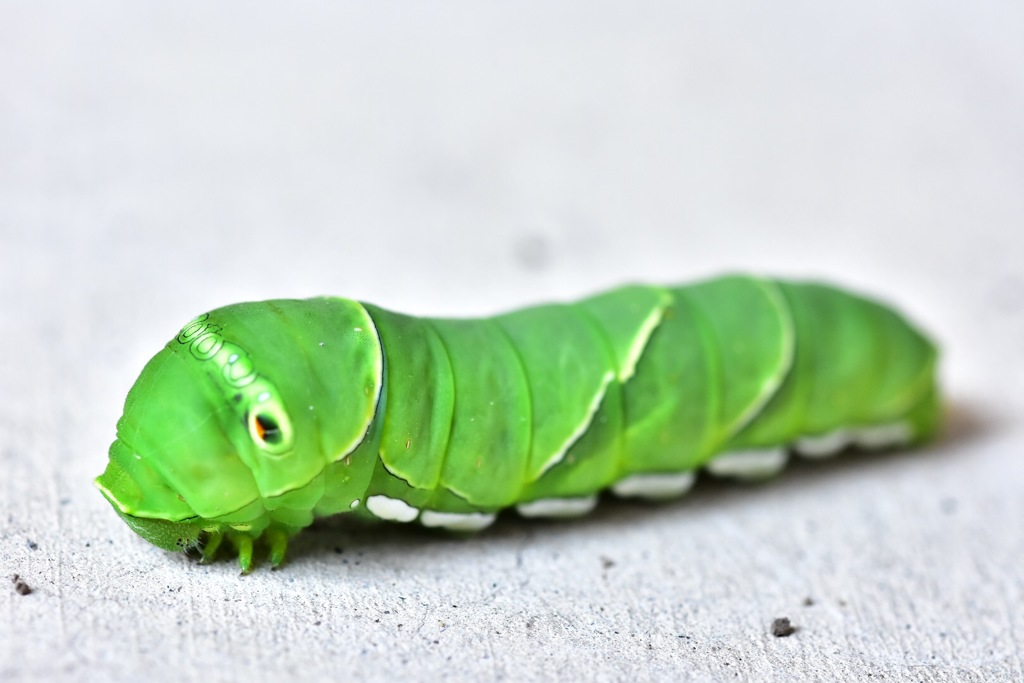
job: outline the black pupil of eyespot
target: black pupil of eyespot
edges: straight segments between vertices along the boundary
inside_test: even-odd
[[[281,432],[278,423],[270,417],[262,414],[256,416],[255,420],[258,426],[258,432],[263,441],[272,444],[279,442],[281,438]]]

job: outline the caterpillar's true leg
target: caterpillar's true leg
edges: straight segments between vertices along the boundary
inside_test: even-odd
[[[230,539],[237,549],[240,568],[243,575],[247,574],[252,570],[253,550],[253,538],[246,534],[239,534],[237,535],[232,535]]]
[[[270,561],[273,569],[277,569],[283,562],[285,557],[288,541],[288,534],[279,529],[268,529],[265,533],[268,542],[270,546]]]
[[[206,534],[206,540],[201,549],[201,554],[200,563],[207,564],[213,560],[224,538],[224,534],[219,531],[208,531]]]

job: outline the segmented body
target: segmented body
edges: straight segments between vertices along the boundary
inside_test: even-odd
[[[619,495],[664,498],[683,494],[701,466],[718,475],[758,478],[778,472],[791,450],[813,457],[831,454],[851,444],[871,448],[916,443],[934,434],[938,419],[935,347],[899,315],[880,304],[826,285],[730,276],[681,287],[627,286],[571,304],[544,305],[477,320],[414,318],[345,299],[265,302],[224,307],[194,320],[151,361],[129,396],[108,467],[97,483],[119,512],[141,535],[164,547],[193,545],[205,533],[215,547],[225,535],[238,545],[243,566],[248,570],[253,539],[266,534],[274,563],[282,558],[287,537],[322,516],[354,511],[383,519],[463,530],[485,528],[502,508],[514,506],[527,517],[583,514],[593,507],[598,492],[609,487]]]

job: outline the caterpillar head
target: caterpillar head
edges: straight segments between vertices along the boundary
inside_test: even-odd
[[[375,329],[362,306],[349,300],[317,300],[238,304],[219,309],[190,321],[145,367],[127,397],[105,472],[95,480],[99,489],[133,530],[162,549],[187,551],[202,545],[204,533],[260,535],[268,526],[303,526],[310,523],[327,466],[346,456],[363,440],[374,417],[382,380],[383,360]],[[302,491],[305,509],[296,512],[291,502]]]

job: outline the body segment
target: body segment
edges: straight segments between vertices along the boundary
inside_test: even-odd
[[[346,299],[265,302],[224,307],[191,321],[146,367],[127,400],[107,470],[96,483],[131,527],[161,547],[217,546],[226,537],[237,545],[244,570],[251,563],[252,539],[266,537],[275,563],[282,559],[287,538],[320,516],[353,511],[384,519],[462,530],[482,529],[501,509],[515,505],[526,516],[566,516],[588,512],[601,490],[660,499],[685,492],[701,466],[717,474],[754,478],[775,472],[791,450],[818,457],[851,445],[878,447],[920,442],[936,432],[938,417],[935,346],[886,306],[826,285],[729,276],[680,287],[627,286],[574,303],[537,306],[481,320],[414,318]]]

